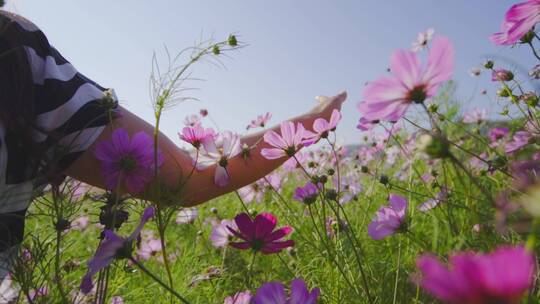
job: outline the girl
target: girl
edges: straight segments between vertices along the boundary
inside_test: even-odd
[[[43,32],[32,23],[20,16],[0,10],[0,282],[9,270],[8,257],[15,252],[23,237],[25,213],[34,196],[48,183],[66,175],[100,188],[106,188],[100,172],[100,164],[93,154],[97,143],[110,140],[113,130],[123,128],[131,134],[142,131],[153,135],[153,126],[118,105],[114,94],[78,72],[49,42]],[[196,205],[249,184],[265,176],[284,162],[286,158],[268,160],[261,156],[261,149],[270,147],[262,140],[263,131],[242,138],[241,142],[253,147],[249,158],[245,161],[240,154],[229,161],[228,169],[231,179],[226,187],[217,187],[214,183],[214,167],[195,172],[184,184],[178,203],[184,206]],[[164,160],[157,177],[161,185],[174,189],[182,179],[182,173],[190,172],[193,166],[191,157],[187,152],[179,148],[163,134],[159,134],[158,145],[163,154]],[[334,109],[340,109],[346,97],[346,92],[334,97],[323,99],[310,112],[290,119],[310,126],[319,117],[328,119]],[[151,201],[159,201],[158,197],[146,193],[145,198]],[[271,129],[279,133],[279,128],[275,127]]]

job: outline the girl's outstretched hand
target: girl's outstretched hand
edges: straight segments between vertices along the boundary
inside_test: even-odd
[[[346,90],[332,97],[322,96],[317,96],[315,99],[317,100],[317,104],[308,114],[318,118],[323,118],[329,120],[333,110],[335,109],[340,110],[344,101],[346,100],[347,96]]]

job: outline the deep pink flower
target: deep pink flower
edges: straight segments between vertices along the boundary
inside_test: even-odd
[[[191,127],[184,127],[181,133],[178,133],[180,139],[190,144],[197,149],[201,148],[202,143],[206,138],[211,136],[215,136],[214,130],[210,128],[206,128],[206,129],[199,125],[196,125]]]
[[[332,113],[329,122],[323,118],[318,118],[314,121],[313,126],[313,131],[316,132],[312,134],[308,140],[311,143],[317,142],[320,138],[327,138],[330,132],[335,130],[342,117],[340,112],[335,108]]]
[[[315,304],[317,303],[320,292],[319,288],[315,288],[309,291],[304,281],[297,278],[291,282],[290,296],[287,298],[286,292],[283,284],[278,282],[271,282],[263,284],[256,292],[256,293],[252,300],[251,304]]]
[[[436,257],[429,255],[423,255],[417,261],[417,265],[422,274],[419,285],[437,298],[448,303],[471,304],[510,303],[519,303],[522,297],[532,284],[535,270],[535,261],[533,255],[522,247],[502,247],[489,254],[459,253],[450,257],[448,266],[439,262]]]
[[[126,253],[122,251],[131,249],[133,241],[137,238],[146,222],[153,217],[155,212],[153,207],[147,207],[144,211],[139,224],[130,236],[126,238],[120,237],[111,230],[106,230],[103,232],[104,238],[97,249],[93,257],[88,262],[88,271],[84,276],[81,283],[80,288],[83,293],[88,293],[93,289],[92,276],[109,265],[115,258],[127,258]]]
[[[422,103],[427,99],[435,95],[440,84],[450,79],[452,75],[454,60],[454,53],[453,48],[449,40],[443,37],[435,39],[428,55],[427,65],[422,69],[419,58],[414,52],[406,50],[399,50],[394,53],[391,58],[391,70],[393,75],[389,77],[384,77],[369,83],[364,90],[364,100],[358,104],[358,108],[367,120],[377,120],[396,121],[401,118],[412,103]]]
[[[263,115],[258,115],[256,119],[251,121],[249,125],[248,124],[247,129],[255,128],[259,127],[264,128],[272,116],[272,114],[268,112]]]
[[[368,228],[368,234],[375,240],[379,240],[391,235],[404,228],[403,226],[405,218],[408,203],[405,197],[394,194],[390,194],[389,198],[390,206],[382,206],[377,212],[375,217],[369,225]]]
[[[246,289],[246,291],[237,293],[233,296],[226,297],[223,304],[250,304],[251,302],[252,296],[250,291]]]
[[[517,151],[529,144],[529,141],[532,137],[530,133],[526,131],[517,131],[513,136],[513,137],[512,141],[507,143],[505,146],[505,152],[509,154]]]
[[[229,131],[225,131],[216,137],[212,136],[207,136],[203,141],[204,151],[199,155],[196,166],[198,170],[202,170],[213,165],[216,165],[214,180],[215,184],[221,187],[226,186],[229,182],[230,177],[227,168],[229,160],[239,154],[242,150],[240,139],[239,135]]]
[[[250,248],[255,251],[259,251],[264,254],[268,254],[280,252],[282,249],[294,246],[294,240],[281,240],[287,235],[293,231],[292,227],[286,226],[273,231],[277,223],[277,218],[273,215],[269,213],[262,213],[256,216],[254,220],[251,219],[247,213],[241,213],[234,218],[235,222],[238,228],[238,231],[232,227],[227,228],[237,237],[245,241],[241,242],[231,242],[230,245],[235,248],[240,249],[248,249]]]
[[[512,45],[516,43],[540,21],[540,0],[530,0],[513,5],[506,13],[505,18],[501,26],[501,31],[490,36],[490,40],[497,45]]]
[[[300,148],[304,146],[305,138],[312,136],[311,132],[305,130],[304,126],[300,122],[295,126],[294,122],[286,121],[281,123],[281,135],[274,131],[270,130],[264,134],[264,141],[275,148],[263,148],[261,151],[262,156],[268,159],[276,159],[288,156],[288,157],[292,157]]]
[[[488,135],[491,141],[494,142],[495,142],[503,138],[508,135],[509,131],[509,129],[505,127],[495,127],[490,130]]]
[[[95,157],[101,161],[101,172],[106,185],[109,190],[116,190],[119,184],[123,184],[128,192],[133,193],[138,193],[142,191],[147,183],[154,177],[154,152],[153,141],[150,136],[143,132],[138,132],[130,139],[126,129],[119,128],[112,133],[110,141],[101,141],[97,146],[94,153]],[[158,150],[157,165],[161,166],[163,162],[162,152]]]

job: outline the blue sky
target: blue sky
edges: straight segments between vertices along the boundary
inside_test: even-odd
[[[196,67],[194,76],[205,80],[191,85],[200,89],[189,93],[201,101],[181,104],[166,113],[162,130],[178,143],[176,133],[181,127],[184,116],[197,112],[201,108],[206,108],[220,128],[243,132],[249,120],[267,111],[273,113],[272,123],[276,123],[307,111],[314,105],[314,96],[335,94],[345,89],[350,95],[344,109],[344,120],[339,129],[340,137],[347,143],[358,142],[361,133],[355,128],[359,115],[355,104],[361,100],[364,83],[385,74],[390,54],[397,48],[409,48],[418,32],[432,26],[438,34],[447,36],[453,41],[456,52],[456,67],[454,77],[458,84],[458,96],[465,100],[484,87],[494,91],[485,73],[477,80],[467,73],[471,67],[480,65],[487,57],[505,57],[530,68],[533,62],[527,48],[521,47],[514,49],[493,46],[487,37],[498,29],[505,11],[516,1],[472,1],[468,0],[436,1],[429,0],[403,1],[354,0],[346,1],[303,0],[287,1],[159,0],[148,1],[110,0],[79,1],[71,0],[8,0],[7,8],[28,18],[42,28],[53,45],[82,73],[104,86],[114,88],[123,105],[148,121],[153,121],[149,97],[149,79],[153,51],[164,55],[164,44],[172,54],[190,46],[202,38],[225,39],[229,33],[235,33],[249,46],[222,60],[226,69],[203,63]],[[476,105],[490,107],[493,115],[496,111],[485,96],[477,96],[464,106],[469,109]]]

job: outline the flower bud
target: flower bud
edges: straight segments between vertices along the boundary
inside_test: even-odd
[[[492,76],[492,81],[510,81],[514,79],[514,75],[511,71],[504,69],[497,69],[493,71]]]
[[[231,35],[229,36],[227,41],[229,45],[234,47],[238,45],[238,42],[236,37],[234,36],[236,35]]]
[[[494,66],[494,62],[492,60],[488,60],[484,63],[484,67],[487,69],[492,69]]]
[[[336,190],[334,189],[328,189],[326,193],[326,198],[333,201],[337,201],[338,197],[338,194]]]
[[[213,54],[215,55],[219,55],[221,51],[220,50],[219,46],[218,45],[214,45],[212,49]]]
[[[438,105],[434,103],[431,103],[430,105],[429,103],[428,110],[431,113],[437,113],[438,109]]]
[[[65,219],[60,219],[59,221],[55,223],[55,228],[56,230],[61,232],[70,228],[71,224],[70,221],[69,221]]]
[[[539,103],[539,99],[537,95],[532,92],[528,92],[520,96],[519,98],[523,101],[530,107],[536,107]]]
[[[530,30],[524,35],[520,38],[520,42],[523,43],[531,43],[534,38],[535,34],[536,33],[532,30]]]
[[[361,166],[361,172],[364,173],[368,173],[369,172],[369,168],[366,166]]]
[[[449,144],[447,140],[443,136],[439,135],[432,135],[427,133],[420,136],[417,144],[417,148],[425,153],[432,158],[444,158],[449,156]]]
[[[330,176],[333,176],[335,174],[335,170],[332,168],[331,168],[327,170],[327,174]]]
[[[387,185],[389,182],[389,177],[385,175],[381,175],[379,179],[379,182],[384,185]]]
[[[508,91],[509,90],[507,90],[503,88],[504,89],[501,89],[497,90],[497,95],[501,97],[509,97],[510,95]]]

